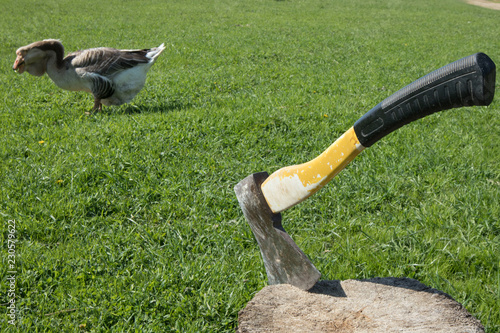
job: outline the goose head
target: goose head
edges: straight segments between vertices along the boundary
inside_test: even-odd
[[[64,49],[61,43],[57,40],[51,39],[33,43],[19,48],[16,52],[17,57],[13,66],[13,70],[21,74],[25,71],[34,76],[41,76],[47,71],[47,63],[50,58],[55,57],[56,63],[58,67],[62,64],[62,60],[64,53]]]

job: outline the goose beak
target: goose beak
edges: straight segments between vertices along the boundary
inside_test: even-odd
[[[25,69],[25,65],[24,58],[20,55],[18,55],[13,66],[13,69],[14,71],[18,71],[19,74],[22,74],[23,73]]]

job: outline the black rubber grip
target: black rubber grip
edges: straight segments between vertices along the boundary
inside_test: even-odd
[[[447,65],[415,81],[384,100],[359,119],[353,126],[358,139],[363,146],[368,147],[383,137],[406,124],[436,112],[464,106],[481,106],[489,105],[494,98],[496,67],[494,63],[485,53],[477,53]]]

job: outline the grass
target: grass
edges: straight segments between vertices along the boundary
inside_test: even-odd
[[[0,47],[0,125],[0,210],[2,245],[0,292],[1,312],[7,313],[8,270],[7,265],[8,221],[16,222],[16,326],[10,325],[2,313],[1,331],[50,332],[232,332],[237,325],[237,313],[267,282],[257,245],[237,203],[232,186],[249,174],[309,160],[320,153],[366,111],[403,86],[433,70],[459,58],[482,50],[500,64],[499,12],[471,6],[459,1],[298,1],[224,1],[24,1],[2,2]],[[465,108],[433,115],[398,130],[364,152],[318,194],[283,214],[284,226],[327,279],[356,279],[384,276],[410,277],[449,293],[483,323],[488,333],[500,330],[500,138],[499,97],[488,107]],[[149,74],[145,89],[129,105],[108,108],[92,117],[83,115],[93,105],[89,94],[61,91],[49,79],[15,74],[10,70],[18,47],[45,38],[60,38],[68,51],[91,47],[144,48],[166,43],[167,48]]]

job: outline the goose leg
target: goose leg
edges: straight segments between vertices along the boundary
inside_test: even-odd
[[[101,100],[102,99],[96,98],[94,100],[94,105],[92,111],[92,112],[85,112],[85,115],[90,115],[94,114],[94,112],[98,112],[102,111],[102,107]]]
[[[114,87],[112,82],[107,78],[97,74],[91,76],[92,84],[91,91],[94,98],[94,104],[93,111],[102,111],[102,107],[101,100],[111,97],[114,93]]]
[[[96,98],[94,102],[93,111],[102,111],[102,108],[101,99]]]

